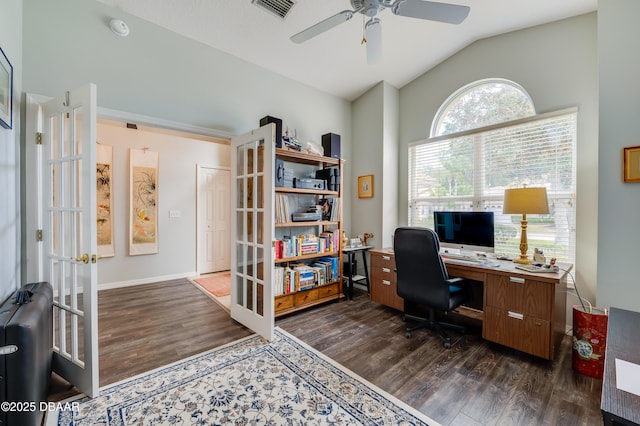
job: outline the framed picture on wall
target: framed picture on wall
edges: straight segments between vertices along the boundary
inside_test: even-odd
[[[640,182],[640,146],[633,147],[628,147],[624,148],[623,157],[623,176],[624,182]]]
[[[0,125],[7,129],[12,129],[13,86],[13,67],[1,47],[0,49]]]
[[[373,175],[358,176],[358,198],[372,198],[374,193],[373,180]]]

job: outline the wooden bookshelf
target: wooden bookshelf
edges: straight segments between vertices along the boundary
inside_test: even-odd
[[[317,170],[330,167],[337,169],[339,176],[339,183],[338,190],[297,188],[280,186],[273,188],[273,194],[280,194],[295,200],[295,197],[307,197],[303,199],[333,198],[332,209],[337,209],[337,218],[332,217],[331,220],[295,221],[287,220],[279,222],[284,217],[274,214],[274,240],[282,239],[286,235],[293,236],[310,233],[318,236],[325,232],[334,232],[334,250],[283,258],[274,259],[274,265],[286,267],[290,264],[296,264],[300,263],[311,264],[316,260],[325,257],[334,257],[338,259],[337,279],[324,284],[314,286],[313,288],[281,294],[275,296],[274,307],[276,317],[288,314],[324,303],[340,299],[344,297],[341,277],[342,273],[342,252],[340,247],[342,231],[342,210],[343,166],[344,160],[276,148],[275,153],[276,159],[284,161],[285,167],[295,168],[296,172],[305,174],[295,177],[304,177],[311,176]],[[274,282],[274,286],[279,285]]]

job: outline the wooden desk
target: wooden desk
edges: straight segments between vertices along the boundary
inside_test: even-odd
[[[611,307],[609,314],[607,338],[605,356],[605,365],[601,401],[601,408],[605,425],[640,425],[640,396],[617,389],[615,361],[616,358],[636,364],[640,364],[640,353],[638,346],[640,335],[638,328],[640,321],[640,313]]]
[[[513,261],[492,261],[488,264],[466,262],[444,259],[449,275],[453,277],[461,277],[483,285],[483,296],[482,311],[460,307],[456,312],[482,321],[483,338],[552,361],[565,333],[566,321],[566,304],[567,274],[573,268],[571,264],[559,263],[559,273],[531,273],[517,269]],[[400,310],[404,310],[404,300],[397,295],[395,276],[395,260],[392,248],[370,250],[371,266],[371,299],[378,302]],[[488,266],[497,262],[498,266]]]

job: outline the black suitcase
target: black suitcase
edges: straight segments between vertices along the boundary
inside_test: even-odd
[[[44,414],[42,403],[46,401],[48,384],[51,376],[53,345],[53,293],[51,285],[46,282],[26,284],[0,306],[0,399],[3,403],[3,408],[0,412],[0,425],[41,425]]]

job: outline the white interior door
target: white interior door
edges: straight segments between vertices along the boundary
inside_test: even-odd
[[[231,217],[232,221],[231,268],[231,317],[254,331],[268,340],[273,340],[274,318],[274,296],[271,278],[273,267],[272,241],[274,232],[273,209],[273,170],[275,128],[272,124],[243,135],[232,138],[232,180]]]
[[[92,84],[72,91],[43,105],[42,140],[42,198],[43,233],[42,261],[43,278],[52,284],[54,291],[54,370],[88,396],[95,397],[99,392],[97,304],[96,166],[96,86]]]
[[[199,260],[198,269],[199,274],[229,270],[231,261],[230,250],[230,183],[230,170],[206,167],[199,167],[199,176],[198,192],[199,238],[198,256]]]

